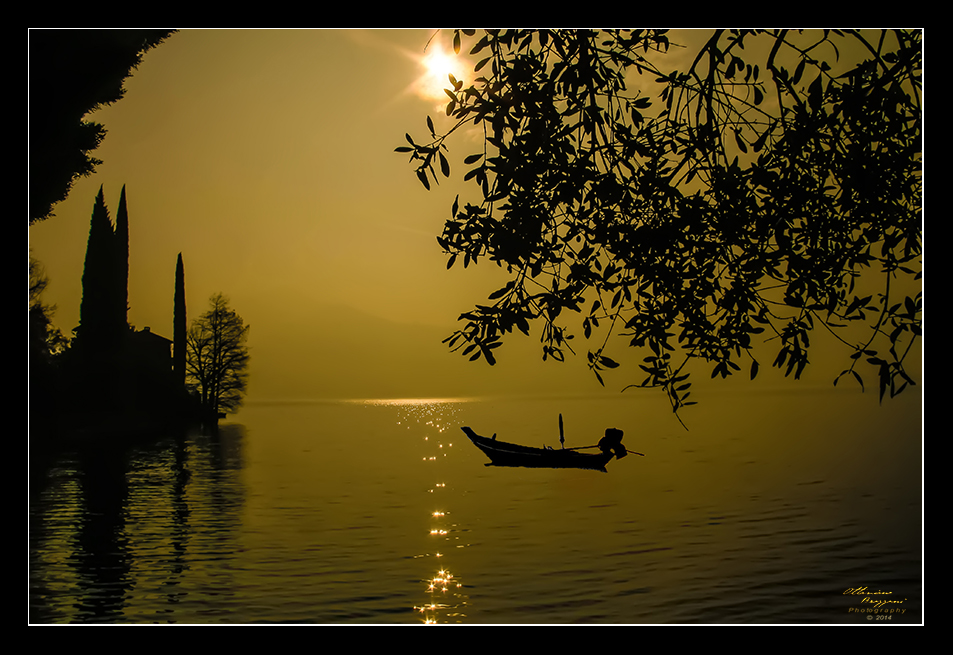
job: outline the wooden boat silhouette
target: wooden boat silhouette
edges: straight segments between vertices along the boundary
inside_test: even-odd
[[[605,466],[616,455],[612,452],[582,453],[572,449],[559,449],[537,448],[508,443],[489,438],[478,435],[470,427],[461,427],[462,431],[491,460],[486,466],[526,467],[535,468],[573,468],[594,470],[607,472]]]

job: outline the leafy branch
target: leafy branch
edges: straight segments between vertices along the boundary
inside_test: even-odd
[[[855,365],[863,358],[878,371],[881,395],[899,393],[914,382],[902,363],[921,334],[920,257],[921,190],[920,133],[920,34],[915,32],[717,30],[711,33],[684,70],[665,70],[671,44],[667,31],[454,30],[454,49],[470,39],[478,76],[469,87],[451,77],[446,112],[456,122],[444,133],[437,133],[428,116],[429,140],[421,145],[409,135],[398,152],[408,153],[423,186],[450,176],[446,138],[466,125],[483,129],[483,148],[465,157],[463,180],[475,185],[475,200],[461,204],[457,196],[438,242],[448,255],[448,267],[487,258],[511,274],[508,282],[460,319],[465,325],[446,340],[450,347],[492,364],[505,335],[541,322],[542,358],[562,360],[574,336],[566,318],[578,317],[584,339],[600,339],[587,355],[597,381],[620,363],[607,353],[621,336],[631,348],[648,350],[639,366],[647,376],[638,387],[662,387],[676,412],[690,404],[689,360],[707,361],[715,378],[739,373],[741,356],[749,358],[752,379],[759,373],[755,338],[767,331],[780,344],[772,365],[798,379],[809,363],[810,333],[821,325],[851,350],[852,365],[843,372],[861,381]],[[874,298],[856,292],[879,274],[889,280],[873,316]],[[850,325],[866,325],[870,337],[860,345],[838,334]],[[901,303],[890,302],[890,277],[906,295]]]

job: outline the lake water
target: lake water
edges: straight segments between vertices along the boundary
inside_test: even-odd
[[[217,436],[198,434],[125,450],[87,449],[60,453],[32,475],[30,492],[30,622],[413,624],[545,624],[922,623],[922,465],[919,397],[909,393],[879,407],[873,394],[808,390],[790,395],[757,390],[751,385],[744,397],[710,394],[685,414],[689,432],[677,424],[659,396],[287,403],[251,404],[222,425]],[[642,452],[608,463],[608,472],[491,467],[458,428],[466,424],[479,433],[529,445],[559,447],[558,414],[564,415],[567,447],[595,444],[606,427],[622,428],[628,450]]]

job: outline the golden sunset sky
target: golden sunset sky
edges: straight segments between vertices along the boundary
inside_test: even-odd
[[[189,321],[205,311],[210,294],[221,291],[251,327],[251,398],[450,396],[516,388],[526,384],[450,353],[439,341],[453,331],[457,316],[493,291],[499,273],[488,265],[449,271],[436,240],[457,191],[449,180],[429,194],[417,181],[405,155],[394,153],[408,131],[424,138],[426,115],[445,122],[446,61],[453,61],[449,31],[409,30],[183,30],[147,54],[127,82],[124,99],[89,116],[109,130],[95,156],[104,162],[92,176],[79,180],[52,218],[28,229],[30,246],[51,281],[43,300],[56,305],[55,324],[67,335],[78,323],[82,271],[93,201],[101,184],[113,219],[122,186],[126,186],[130,220],[129,323],[171,337],[174,272],[177,253],[184,255]],[[594,379],[577,372],[564,379],[590,390]],[[471,152],[459,148],[450,154],[455,165]],[[531,341],[526,350],[535,368],[537,344]],[[457,77],[473,68],[456,61]],[[548,376],[562,371],[547,365]]]
[[[449,145],[453,177],[428,192],[418,182],[406,156],[394,152],[408,132],[424,141],[428,114],[440,129],[447,121],[443,91],[448,71],[467,81],[473,64],[452,56],[449,30],[420,29],[388,30],[183,30],[146,54],[142,64],[125,83],[125,98],[89,116],[109,130],[95,156],[103,161],[94,175],[76,182],[67,200],[54,208],[54,217],[29,228],[29,244],[51,281],[43,300],[58,307],[53,322],[67,335],[78,324],[82,271],[93,201],[101,185],[114,219],[121,187],[126,185],[130,222],[129,322],[171,338],[175,263],[180,251],[184,259],[189,322],[206,310],[210,294],[221,291],[250,326],[251,374],[248,399],[452,397],[504,393],[618,393],[624,385],[641,380],[640,371],[619,369],[602,389],[586,369],[586,345],[579,342],[578,356],[564,364],[541,361],[537,328],[530,339],[518,334],[497,351],[499,364],[471,363],[439,342],[454,330],[458,315],[484,300],[506,278],[491,262],[446,270],[446,257],[436,242],[456,194],[472,199],[462,181],[464,157],[477,151],[482,135],[461,135]],[[451,64],[433,65],[443,54]],[[821,376],[830,385],[829,368]]]

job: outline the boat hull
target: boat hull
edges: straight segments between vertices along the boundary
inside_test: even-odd
[[[615,456],[611,453],[603,453],[589,454],[567,449],[551,449],[535,448],[502,442],[478,435],[468,427],[463,427],[462,430],[467,436],[490,460],[487,466],[523,467],[534,468],[572,468],[594,470],[606,472],[605,465]]]

